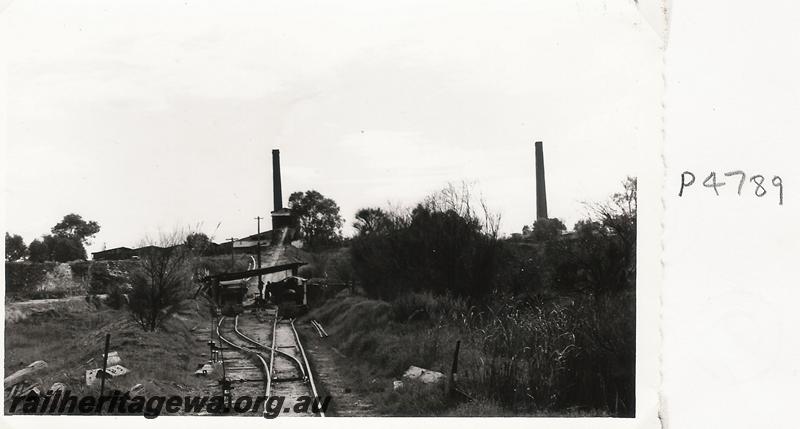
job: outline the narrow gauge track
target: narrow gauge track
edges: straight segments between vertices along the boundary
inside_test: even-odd
[[[293,320],[279,321],[277,311],[272,314],[272,325],[256,320],[254,316],[247,314],[230,318],[221,318],[217,326],[217,333],[221,341],[231,347],[223,355],[227,378],[234,384],[233,394],[234,398],[249,395],[253,397],[260,396],[281,396],[285,398],[281,415],[300,416],[325,416],[324,411],[309,407],[307,412],[296,413],[293,409],[299,397],[304,396],[312,399],[312,404],[316,404],[319,397],[317,387]],[[254,375],[255,366],[242,364],[242,360],[259,363],[261,376]],[[259,341],[271,337],[271,345],[268,346]],[[259,411],[266,414],[265,403]]]
[[[248,396],[254,399],[260,396],[268,396],[270,376],[270,370],[267,356],[250,348],[247,342],[235,335],[235,321],[222,317],[218,322],[216,330],[218,338],[229,347],[222,350],[222,358],[225,377],[231,382],[232,394],[233,398]],[[266,412],[262,404],[257,411],[251,408],[251,413],[255,415]]]

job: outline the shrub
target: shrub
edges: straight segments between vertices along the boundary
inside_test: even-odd
[[[396,214],[384,222],[390,225],[379,231],[360,235],[352,240],[351,249],[353,267],[366,292],[372,297],[392,299],[405,292],[416,292],[429,291],[435,294],[451,293],[458,296],[479,298],[489,293],[495,286],[495,275],[499,267],[500,245],[495,236],[484,232],[482,223],[471,213],[461,213],[452,209],[444,209],[434,204],[419,204],[407,218]]]
[[[120,309],[128,302],[128,298],[126,294],[124,289],[119,285],[114,285],[109,288],[108,295],[105,302],[109,307],[116,309]]]
[[[95,262],[89,261],[77,261],[69,263],[69,265],[73,278],[86,286],[88,286],[86,290],[90,289],[89,281],[90,275],[91,265]]]
[[[54,263],[13,262],[6,262],[5,266],[6,280],[6,294],[13,295],[31,293],[35,292],[44,281],[48,272],[52,270],[57,265]]]
[[[338,257],[329,265],[332,265],[331,274],[332,278],[341,282],[351,284],[355,279],[355,273],[348,253]]]
[[[329,256],[325,251],[320,253],[314,253],[310,254],[310,264],[300,267],[298,273],[301,277],[308,278],[327,278],[328,275],[327,270],[328,270]]]
[[[110,262],[92,262],[88,269],[89,285],[89,293],[94,294],[103,294],[110,293],[113,288],[118,287],[129,281],[128,276],[116,271],[112,271]]]
[[[180,242],[178,232],[168,236],[162,237],[161,248],[155,248],[151,251],[143,252],[140,256],[140,267],[133,273],[131,281],[132,289],[129,296],[129,309],[135,321],[146,331],[154,331],[178,309],[177,305],[188,295],[193,273],[191,259],[192,253],[188,250],[175,244]]]

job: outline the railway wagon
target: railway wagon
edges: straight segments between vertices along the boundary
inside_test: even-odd
[[[299,305],[306,303],[306,279],[296,276],[289,276],[280,281],[269,283],[266,288],[269,293],[271,300],[276,304],[290,303],[292,302]]]
[[[290,317],[302,314],[307,310],[307,280],[298,276],[289,276],[280,281],[268,284],[265,289],[268,293],[269,298],[271,302],[278,306],[281,313]]]

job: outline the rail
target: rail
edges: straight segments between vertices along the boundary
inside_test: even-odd
[[[306,372],[303,367],[301,362],[296,358],[290,354],[274,348],[274,337],[273,340],[273,346],[271,347],[260,343],[244,334],[238,330],[238,314],[235,318],[234,330],[240,337],[254,345],[265,349],[271,351],[274,355],[274,353],[278,353],[290,359],[292,359],[300,370],[304,379],[306,376]],[[277,324],[277,316],[275,319]],[[273,326],[273,328],[273,334],[275,331]],[[271,358],[271,360],[275,358]]]
[[[294,319],[290,319],[291,327],[294,334],[297,345],[301,353],[301,355],[308,371],[308,381],[311,387],[313,396],[315,399],[320,397],[316,388],[310,366],[303,347],[299,337],[299,335],[294,325]],[[320,417],[325,417],[324,411],[320,410],[319,413]]]
[[[262,365],[265,378],[265,397],[269,397],[271,374],[271,368],[264,359],[261,354],[248,348],[242,347],[238,345],[226,338],[221,334],[220,329],[225,317],[221,317],[217,325],[216,331],[219,339],[232,347],[245,353],[248,353],[256,356]],[[241,335],[236,327],[236,319],[235,321],[234,330],[237,335]],[[266,403],[264,405],[264,414],[267,414]],[[224,368],[224,361],[223,366]]]
[[[221,317],[216,327],[216,332],[220,340],[231,347],[244,353],[256,357],[260,362],[263,369],[265,388],[265,397],[269,397],[273,388],[273,374],[275,374],[275,362],[276,354],[289,359],[299,370],[302,375],[302,382],[307,383],[315,400],[320,398],[307,356],[294,323],[294,319],[289,320],[294,341],[301,357],[302,361],[293,355],[279,350],[276,344],[278,317],[276,312],[273,323],[272,336],[272,344],[269,346],[262,344],[240,331],[239,326],[239,315],[235,316],[233,320],[233,331],[238,338],[256,347],[238,344],[230,338],[226,338],[222,332],[222,327],[225,317]],[[262,349],[270,352],[269,364],[258,349]],[[324,411],[320,410],[315,412],[321,417],[325,417]],[[267,413],[265,402],[263,413]],[[299,382],[300,378],[295,380]]]

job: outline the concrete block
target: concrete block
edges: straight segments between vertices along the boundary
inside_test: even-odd
[[[86,378],[86,386],[93,386],[97,383],[100,378],[101,368],[97,368],[95,369],[87,370],[85,374]],[[127,374],[130,370],[120,365],[115,365],[106,368],[106,373],[109,378],[118,377]]]
[[[121,363],[121,359],[116,351],[110,351],[108,355],[107,364],[108,366],[117,365]],[[101,357],[101,363],[102,361],[102,355]]]
[[[425,384],[431,384],[436,383],[443,382],[445,377],[442,373],[414,366],[410,366],[403,376],[404,379],[413,380],[419,381]]]
[[[205,376],[209,375],[213,373],[215,369],[213,364],[209,362],[208,362],[193,373],[197,376]]]
[[[121,365],[113,365],[115,366],[108,367],[106,371],[110,377],[118,377],[126,374],[130,372],[130,370],[125,367]]]

